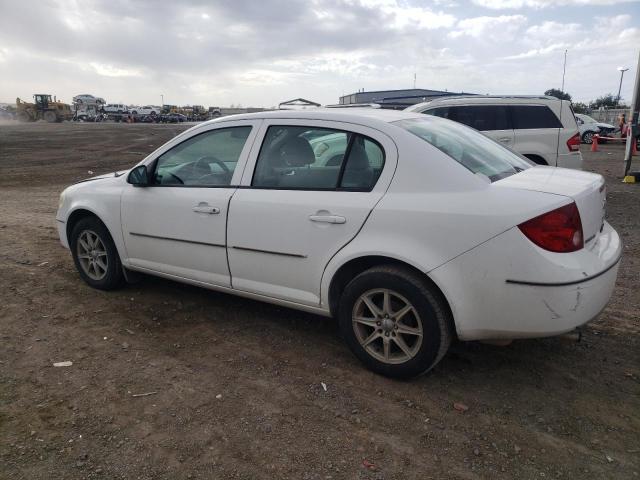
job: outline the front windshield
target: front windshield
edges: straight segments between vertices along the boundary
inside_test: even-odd
[[[426,116],[422,118],[400,120],[393,123],[415,135],[443,152],[475,174],[485,176],[493,182],[517,173],[533,166],[532,162],[492,140],[475,130],[459,123],[431,116]]]

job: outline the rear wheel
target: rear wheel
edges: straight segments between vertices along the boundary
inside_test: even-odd
[[[450,313],[438,292],[417,274],[405,268],[389,265],[371,268],[354,278],[346,287],[339,303],[339,320],[341,332],[352,351],[368,368],[380,374],[397,378],[410,378],[427,372],[440,361],[448,349],[452,338]]]
[[[588,144],[592,144],[593,142],[593,137],[594,133],[590,131],[586,131],[582,136],[582,139],[583,143]]]
[[[123,282],[124,278],[121,261],[114,243],[106,227],[96,217],[87,217],[78,221],[72,231],[70,238],[70,246],[76,268],[85,282],[92,287],[103,290],[110,290],[119,287]]]

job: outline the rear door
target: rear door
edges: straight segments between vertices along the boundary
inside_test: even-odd
[[[556,166],[557,162],[559,132],[562,127],[559,119],[547,105],[511,105],[510,109],[515,135],[515,150],[524,155],[534,155],[543,158],[549,165]]]
[[[325,267],[335,253],[354,238],[388,186],[397,163],[397,151],[391,139],[377,130],[341,122],[275,119],[264,122],[259,138],[263,138],[261,148],[253,149],[239,188],[231,200],[228,227],[228,254],[233,288],[309,305],[319,305],[321,277]]]

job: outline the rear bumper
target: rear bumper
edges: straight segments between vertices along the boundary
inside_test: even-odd
[[[576,169],[581,170],[583,165],[583,158],[580,152],[572,152],[565,154],[559,154],[557,158],[557,165],[555,166],[566,168]]]
[[[606,224],[596,239],[581,251],[568,254],[546,252],[529,242],[516,227],[431,272],[432,278],[443,290],[451,305],[458,335],[463,340],[528,338],[551,336],[567,332],[594,319],[605,307],[614,289],[622,249],[619,237],[610,225]]]

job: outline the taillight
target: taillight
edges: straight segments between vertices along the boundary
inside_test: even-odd
[[[575,152],[579,151],[579,147],[581,142],[580,134],[576,132],[576,134],[567,140],[567,146],[570,152]]]
[[[543,249],[554,252],[563,253],[576,251],[584,247],[582,225],[580,215],[575,202],[567,205],[534,218],[523,223],[518,226],[528,239]]]

